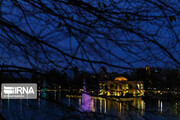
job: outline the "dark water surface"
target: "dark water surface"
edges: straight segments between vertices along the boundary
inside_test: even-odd
[[[117,119],[128,120],[135,119],[140,120],[144,119],[157,120],[165,120],[167,119],[178,120],[178,117],[180,117],[180,102],[174,101],[168,101],[157,99],[153,99],[143,100],[140,98],[135,99],[131,101],[127,101],[121,102],[113,101],[109,99],[100,98],[96,97],[92,97],[86,94],[81,95],[83,96],[64,97],[58,92],[53,92],[49,98],[52,100],[46,100],[49,96],[45,93],[39,94],[38,99],[34,100],[0,100],[0,111],[3,116],[7,119],[12,120],[53,120],[68,119],[66,120],[73,119],[79,119],[77,120],[83,119],[87,120],[98,119],[108,119],[106,120]]]

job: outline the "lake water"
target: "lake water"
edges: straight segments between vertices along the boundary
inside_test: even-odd
[[[144,119],[157,120],[171,119],[173,120],[180,119],[180,102],[174,101],[170,101],[168,102],[164,100],[157,99],[153,99],[143,100],[140,98],[135,99],[131,101],[124,101],[120,102],[102,98],[98,97],[92,97],[86,94],[81,95],[83,96],[66,97],[62,97],[61,92],[54,92],[50,94],[50,98],[47,93],[37,94],[39,95],[38,99],[34,100],[0,100],[0,111],[4,118],[11,120],[35,120],[33,119],[42,120],[53,120],[66,119],[64,120],[75,119],[79,120],[82,119],[88,120],[99,119],[105,119],[109,120],[114,119],[120,119],[124,120],[135,119],[140,120]],[[51,100],[46,100],[49,99]]]

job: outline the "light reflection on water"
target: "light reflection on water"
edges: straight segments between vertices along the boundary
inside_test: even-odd
[[[161,99],[144,100],[140,98],[136,98],[130,101],[113,101],[109,99],[99,98],[101,97],[96,97],[88,98],[88,101],[87,100],[85,104],[89,107],[85,107],[85,110],[82,106],[82,103],[83,99],[87,99],[83,96],[80,98],[78,98],[79,103],[78,101],[80,107],[85,111],[100,112],[102,113],[113,114],[120,116],[123,116],[120,118],[124,119],[123,117],[129,110],[129,113],[139,119],[141,119],[136,116],[146,117],[147,118],[154,119],[157,117],[160,119],[168,118],[169,116],[169,119],[179,119],[175,117],[179,117],[180,115],[178,108],[178,103],[171,103],[173,102],[168,103],[167,101],[159,100]],[[74,100],[77,98],[70,98]]]
[[[77,96],[73,97],[67,97],[69,98],[62,97],[60,93],[55,91],[51,97],[55,100],[66,105],[71,108],[73,105],[77,110],[88,112],[93,112],[116,115],[122,119],[126,119],[124,116],[126,115],[128,110],[130,115],[135,116],[136,119],[141,119],[138,117],[143,116],[145,116],[151,119],[158,117],[160,118],[163,117],[162,114],[171,114],[171,116],[178,116],[180,115],[179,106],[180,108],[180,103],[176,102],[170,103],[163,101],[159,99],[146,100],[142,100],[141,98],[134,99],[131,101],[117,102],[119,101],[113,101],[109,99],[106,99],[98,97],[92,97],[86,94],[82,95],[82,97]],[[0,100],[0,109],[2,114],[6,116],[10,116],[10,112],[14,112],[18,113],[21,118],[23,114],[27,115],[26,114],[30,116],[30,113],[34,114],[35,112],[38,116],[38,119],[41,115],[45,115],[43,116],[46,120],[48,118],[46,114],[47,114],[47,112],[51,114],[51,113],[60,115],[58,118],[62,116],[59,114],[62,112],[60,107],[56,104],[45,100],[44,98],[48,98],[46,93],[42,93],[42,94],[38,93],[38,96],[42,96],[35,100]],[[152,115],[150,111],[157,113]],[[41,111],[41,112],[37,112],[37,110]],[[68,115],[71,112],[67,112]],[[43,110],[44,114],[42,113],[41,113]],[[64,113],[64,108],[63,111]]]
[[[101,97],[94,98],[94,97],[90,99],[88,97],[88,101],[87,98],[83,98],[85,96],[82,96],[82,98],[79,98],[78,97],[79,105],[80,106],[82,107],[82,102],[80,101],[86,101],[86,103],[84,103],[87,107],[83,109],[84,108],[81,108],[85,111],[91,111],[95,112],[97,111],[105,113],[114,111],[117,112],[121,113],[125,110],[129,110],[131,106],[132,107],[137,108],[139,110],[140,110],[142,115],[144,114],[145,106],[145,102],[141,98],[137,98],[131,101],[126,102],[124,101],[125,102],[121,101],[123,102],[116,101],[112,101],[109,99],[99,98]],[[75,99],[73,98],[72,98],[70,99]],[[84,100],[85,99],[87,100]]]

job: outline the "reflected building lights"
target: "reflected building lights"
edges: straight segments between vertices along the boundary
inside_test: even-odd
[[[178,115],[178,103],[176,101],[176,107],[175,114]]]
[[[144,115],[145,105],[144,106],[144,102],[145,101],[141,100],[141,114]]]
[[[100,112],[102,112],[102,99],[100,99]]]
[[[162,102],[161,100],[160,109],[161,114],[162,114],[163,104],[162,106]]]
[[[163,107],[162,101],[158,100],[158,110],[162,115]]]
[[[100,111],[101,113],[108,114],[112,112],[113,109],[118,115],[123,116],[126,114],[126,110],[130,112],[131,113],[132,111],[132,115],[136,114],[137,112],[131,109],[131,106],[138,108],[138,117],[139,115],[142,116],[147,115],[145,109],[149,109],[149,106],[144,106],[148,104],[148,101],[146,101],[147,103],[145,104],[144,100],[138,98],[131,101],[125,102],[127,101],[119,102],[110,100],[99,97],[91,97],[89,94],[83,93],[81,98],[78,97],[75,101],[77,100],[77,103],[79,103],[79,106],[81,110],[89,112],[93,112]],[[162,100],[156,100],[155,109],[157,113],[158,110],[159,114],[162,114],[164,112],[165,112],[166,106],[166,101],[164,104],[163,102]],[[19,112],[24,112],[23,109],[24,107],[27,108],[26,103],[28,103],[27,100],[23,100],[21,99],[18,101],[20,110]],[[177,116],[179,114],[178,111],[179,102],[174,102],[172,107],[173,109],[173,114]],[[36,102],[36,106],[38,101],[39,110],[40,109],[44,109],[44,99],[40,99],[40,97],[39,96],[37,101]],[[66,100],[66,105],[70,105],[68,106],[74,105],[74,98],[69,98],[67,99]],[[4,105],[6,105],[6,110],[7,108],[7,104],[8,102],[8,107],[13,107],[12,104],[13,101],[7,100],[6,100]],[[1,110],[2,108],[2,104],[3,100],[1,100]],[[52,97],[56,96],[56,94],[53,93],[54,96]],[[57,98],[58,100],[58,92],[57,94]],[[40,94],[38,91],[38,95],[41,95]],[[42,94],[41,94],[42,97],[44,95]],[[48,101],[47,104],[49,107]],[[56,106],[52,107],[55,108],[56,108]],[[164,108],[163,108],[163,104],[164,106]],[[163,112],[163,109],[165,110]],[[41,108],[40,106],[41,103]],[[151,110],[151,105],[150,107]],[[25,106],[23,106],[24,104]],[[30,100],[29,101],[30,103]],[[153,102],[154,104],[154,101]]]
[[[91,108],[92,112],[95,112],[94,100],[92,98],[91,103]]]
[[[97,102],[97,99],[94,99],[94,108],[96,112],[97,103],[96,105]]]
[[[140,109],[141,109],[140,102],[138,99],[137,104],[137,108]]]
[[[122,103],[120,101],[120,114],[122,110]]]
[[[81,98],[79,98],[79,106],[81,106]]]
[[[69,97],[68,100],[68,105],[70,108],[70,102],[71,102]]]
[[[160,113],[160,100],[158,100],[158,110]]]
[[[104,113],[106,113],[106,101],[105,99],[105,104]]]

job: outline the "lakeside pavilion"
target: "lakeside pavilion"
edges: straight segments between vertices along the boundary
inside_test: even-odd
[[[139,96],[143,96],[144,94],[144,88],[143,81],[128,81],[128,79],[124,77],[117,77],[112,81],[100,81],[99,84],[100,89],[99,91],[99,95],[108,96],[126,96],[129,92],[129,96],[130,94],[133,95],[135,97]]]

